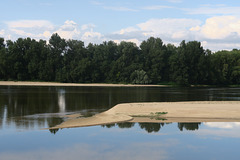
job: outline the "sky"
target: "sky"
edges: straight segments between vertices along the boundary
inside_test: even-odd
[[[48,40],[53,33],[58,33],[62,38],[69,39],[74,39],[83,41],[87,46],[89,42],[99,44],[105,41],[114,41],[118,43],[122,41],[129,41],[140,45],[142,41],[146,40],[150,37],[161,38],[165,44],[171,43],[178,46],[182,40],[191,41],[200,41],[204,49],[209,49],[213,51],[224,50],[240,49],[240,0],[173,0],[1,0],[0,29],[0,36],[7,40],[12,40],[14,41],[18,38],[24,38],[29,37],[37,40],[41,39]]]

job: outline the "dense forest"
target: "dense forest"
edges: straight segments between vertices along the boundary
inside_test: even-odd
[[[104,42],[101,44],[90,44],[85,46],[83,42],[79,40],[66,40],[62,38],[57,34],[53,34],[48,42],[43,40],[37,40],[29,38],[20,38],[15,41],[0,39],[0,80],[29,81],[51,81],[64,82],[87,83],[121,83],[144,84],[167,84],[192,85],[197,84],[220,85],[231,85],[240,84],[240,50],[234,49],[231,51],[220,51],[213,53],[209,50],[204,50],[200,42],[194,41],[187,42],[182,41],[178,47],[171,44],[164,44],[160,38],[151,37],[141,43],[139,47],[134,43],[122,41],[119,45],[112,41]]]

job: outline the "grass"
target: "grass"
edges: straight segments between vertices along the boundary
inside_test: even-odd
[[[161,120],[167,120],[161,117],[161,116],[166,114],[169,112],[156,112],[154,113],[152,112],[148,115],[132,115],[132,117],[149,117],[150,119]]]

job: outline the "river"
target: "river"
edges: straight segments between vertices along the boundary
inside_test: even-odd
[[[122,123],[88,127],[54,130],[47,130],[45,129],[59,124],[65,120],[64,115],[79,113],[86,116],[90,116],[107,110],[119,103],[140,102],[166,102],[189,101],[240,101],[240,88],[214,88],[202,87],[196,88],[156,87],[62,87],[0,86],[0,160],[21,159],[96,159],[178,159],[238,159],[240,154],[238,148],[240,145],[240,123],[234,122],[176,123]]]

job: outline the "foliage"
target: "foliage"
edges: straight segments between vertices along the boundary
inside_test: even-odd
[[[148,76],[144,70],[135,70],[131,75],[130,77],[131,79],[132,84],[149,84],[151,82],[148,77]]]
[[[121,42],[119,45],[112,41],[104,42],[101,44],[89,44],[86,48],[82,41],[78,40],[66,40],[62,38],[57,34],[53,34],[49,40],[49,43],[43,40],[36,41],[30,38],[20,38],[15,41],[0,39],[0,80],[31,81],[53,81],[64,82],[87,83],[122,83],[145,84],[155,84],[170,83],[182,85],[210,84],[211,85],[240,85],[240,50],[234,49],[231,51],[220,51],[213,53],[209,50],[204,50],[200,42],[194,41],[187,42],[182,41],[179,47],[169,44],[165,45],[160,38],[151,37],[141,43],[139,47],[135,44],[131,42]]]

